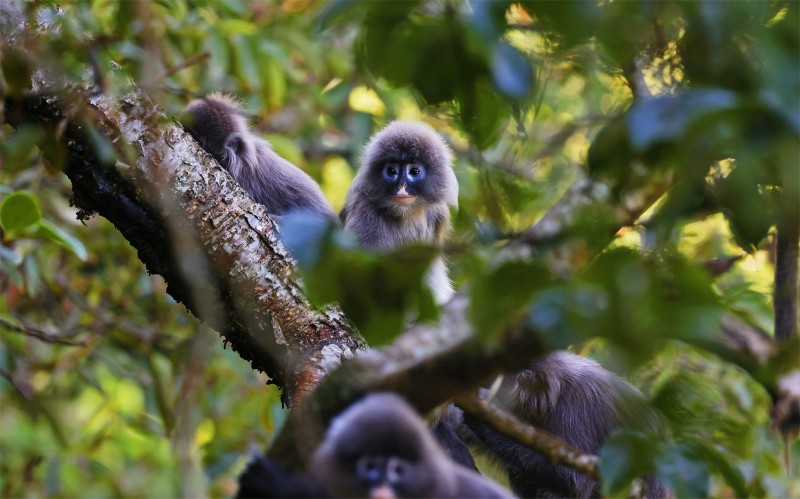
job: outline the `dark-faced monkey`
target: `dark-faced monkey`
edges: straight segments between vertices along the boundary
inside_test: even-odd
[[[370,395],[350,407],[333,420],[322,443],[314,453],[309,467],[311,473],[326,490],[336,497],[411,498],[513,498],[509,492],[479,474],[452,461],[437,444],[421,419],[405,401],[396,395],[384,393]]]
[[[377,251],[388,251],[417,242],[441,246],[451,228],[450,207],[457,208],[458,184],[453,169],[450,149],[439,134],[425,124],[408,121],[394,121],[373,136],[365,147],[361,166],[347,194],[346,202],[340,216],[346,228],[354,234],[362,246]],[[427,281],[438,304],[444,303],[451,297],[453,290],[444,259],[438,258],[432,264],[427,276]]]
[[[270,215],[281,215],[289,210],[300,208],[309,210],[322,216],[335,219],[335,213],[316,182],[302,170],[274,152],[270,144],[250,131],[242,110],[232,99],[221,94],[212,94],[206,97],[192,101],[186,109],[191,118],[186,128],[193,137],[220,165],[224,167],[253,199],[266,207]]]

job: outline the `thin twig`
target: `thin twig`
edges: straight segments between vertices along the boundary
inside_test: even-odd
[[[184,69],[210,58],[210,52],[205,52],[199,53],[186,59],[182,62],[165,70],[165,71],[158,75],[152,80],[151,84],[160,84],[170,76]]]
[[[484,400],[472,395],[464,395],[453,399],[454,403],[464,411],[474,417],[491,426],[503,434],[532,449],[545,455],[554,463],[559,463],[570,467],[582,473],[591,478],[599,481],[598,457],[578,449],[562,439],[548,432],[525,423],[513,415],[492,406]],[[634,479],[626,495],[630,499],[644,498],[646,491],[643,480],[639,479]]]
[[[549,457],[552,462],[566,465],[596,480],[599,478],[597,456],[583,452],[555,435],[527,424],[510,414],[494,407],[474,396],[460,396],[454,400],[455,404],[467,413],[488,424],[502,433],[527,446]]]
[[[30,386],[23,382],[19,381],[14,378],[12,373],[8,370],[4,368],[0,367],[0,375],[8,380],[15,388],[19,392],[21,396],[27,400],[32,400],[32,391]]]
[[[63,338],[43,331],[38,329],[25,326],[20,326],[12,324],[4,320],[0,319],[0,326],[9,331],[18,333],[35,338],[41,341],[48,343],[70,346],[75,346],[86,347],[86,341],[77,341]]]

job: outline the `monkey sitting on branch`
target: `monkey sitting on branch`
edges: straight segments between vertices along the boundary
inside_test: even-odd
[[[193,137],[241,186],[257,202],[265,206],[269,214],[279,216],[292,209],[305,209],[327,218],[336,219],[334,210],[324,196],[318,184],[305,172],[273,151],[269,142],[253,134],[248,126],[241,108],[234,100],[222,94],[216,93],[193,101],[186,108],[191,120],[186,129]]]
[[[240,497],[315,497],[322,492],[333,497],[366,497],[378,499],[403,498],[485,498],[504,499],[514,497],[511,493],[478,473],[452,461],[438,445],[419,416],[403,399],[393,393],[370,394],[352,405],[332,420],[323,441],[313,454],[308,467],[308,477],[301,478],[283,473],[266,458],[260,457],[253,461],[240,479]]]
[[[394,121],[372,137],[365,147],[361,165],[347,194],[345,205],[340,214],[346,229],[352,232],[364,248],[384,252],[418,242],[441,246],[451,229],[450,207],[457,208],[458,184],[453,168],[450,149],[440,135],[423,123],[408,121]],[[446,264],[442,257],[438,257],[431,265],[426,279],[437,303],[442,304],[451,298],[453,290]]]
[[[348,192],[345,205],[339,216],[346,229],[352,232],[364,248],[379,251],[388,251],[417,242],[442,245],[451,228],[450,207],[457,208],[458,184],[452,166],[452,157],[449,147],[433,129],[422,123],[407,121],[395,121],[376,134],[366,146],[361,166]],[[335,219],[334,212],[317,183],[303,171],[275,153],[267,141],[256,136],[249,129],[242,110],[234,100],[221,94],[216,93],[191,102],[186,109],[191,121],[186,128],[196,141],[223,166],[255,201],[265,206],[269,214],[279,216],[293,209],[305,209],[327,218]],[[426,278],[437,303],[442,304],[452,296],[453,290],[444,260],[440,256],[432,264]]]

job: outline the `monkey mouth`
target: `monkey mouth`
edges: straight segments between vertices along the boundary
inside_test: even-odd
[[[396,203],[402,206],[407,206],[411,204],[416,200],[417,196],[413,195],[397,195],[393,197],[395,202]]]

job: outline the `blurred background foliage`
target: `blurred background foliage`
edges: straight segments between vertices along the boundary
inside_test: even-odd
[[[72,82],[93,80],[109,95],[123,95],[131,80],[176,118],[190,99],[219,89],[241,98],[257,130],[283,155],[317,178],[334,207],[340,208],[366,138],[391,119],[423,119],[442,132],[454,148],[461,195],[448,254],[456,282],[471,282],[472,318],[488,341],[513,320],[530,320],[546,333],[553,347],[573,346],[634,381],[668,421],[669,430],[654,442],[624,431],[616,435],[602,453],[605,492],[621,491],[635,471],[657,467],[681,496],[798,496],[798,441],[786,446],[769,426],[770,390],[784,363],[756,376],[706,350],[725,310],[771,334],[775,223],[797,210],[800,121],[800,21],[797,1],[715,2],[360,1],[252,0],[123,2],[98,0],[18,3],[32,32],[37,22],[48,24],[31,51],[2,50],[2,92],[9,96],[29,91],[32,68],[44,67]],[[235,478],[251,451],[267,444],[284,417],[277,390],[167,296],[161,278],[148,276],[133,250],[115,228],[97,217],[82,225],[76,219],[58,145],[35,127],[2,127],[0,368],[5,379],[0,383],[0,490],[3,496],[223,496],[235,493]],[[417,248],[401,255],[413,270],[398,299],[378,303],[366,284],[370,275],[399,275],[390,262],[361,253],[323,226],[315,242],[327,249],[300,260],[319,301],[339,299],[375,343],[388,341],[402,326],[405,306],[431,317],[430,302],[409,294],[431,252]],[[565,237],[586,249],[577,260],[546,265],[550,241],[541,245],[532,261],[492,265],[496,252],[545,213],[574,182],[587,178],[602,179],[609,192],[608,210],[577,211]],[[611,216],[644,189],[672,186],[635,225],[612,232]],[[783,354],[797,366],[796,342]],[[11,33],[10,19],[0,19],[4,33]],[[352,273],[341,282],[342,261]]]

